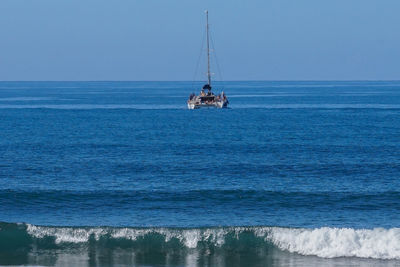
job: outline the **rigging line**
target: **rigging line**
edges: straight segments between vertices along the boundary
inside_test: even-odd
[[[216,53],[214,42],[212,36],[211,32],[210,34],[210,38],[212,46],[214,53],[213,53],[215,60],[218,72],[219,75],[221,79],[222,87],[224,90],[225,86],[224,81],[220,67]]]
[[[205,38],[205,30],[203,30],[203,35],[201,47],[199,56],[198,57],[196,65],[195,72],[193,76],[191,87],[192,91],[194,88],[194,84],[196,77],[196,76],[198,72],[200,62],[202,54],[203,54],[203,50]]]

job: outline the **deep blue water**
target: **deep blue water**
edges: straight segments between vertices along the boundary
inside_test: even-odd
[[[377,228],[395,232],[386,234],[391,243],[381,255],[372,248],[365,255],[361,253],[348,254],[335,250],[330,239],[324,243],[331,251],[325,257],[355,256],[360,258],[400,259],[400,131],[400,81],[384,82],[227,82],[214,85],[216,91],[224,90],[230,101],[230,109],[186,110],[187,96],[199,86],[186,82],[0,82],[0,221],[8,223],[28,223],[28,235],[41,238],[30,229],[36,225],[51,227],[40,230],[48,236],[57,236],[54,231],[64,231],[62,235],[75,237],[76,233],[64,233],[71,227],[128,227],[127,229],[170,227],[165,229],[210,229],[214,231],[233,226],[271,226],[274,233],[280,229],[291,229],[290,236],[297,237],[296,229],[321,231],[324,238],[337,228],[348,228],[354,231],[372,231],[370,242],[377,242]],[[279,251],[324,257],[321,253],[281,247]],[[30,260],[18,262],[0,260],[0,264],[33,264]],[[360,239],[356,232],[355,236],[338,234],[340,238]],[[142,260],[144,265],[167,264]],[[293,247],[292,241],[283,241],[280,236],[274,244],[287,242]],[[325,264],[313,257],[316,265]],[[58,244],[76,241],[68,241],[53,241]],[[36,264],[49,265],[40,259]],[[400,262],[384,261],[384,265]],[[2,237],[0,228],[0,256]],[[365,261],[373,266],[378,263]],[[257,227],[248,231],[257,231]]]

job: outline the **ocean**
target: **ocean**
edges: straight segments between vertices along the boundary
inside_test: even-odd
[[[0,82],[0,265],[27,266],[400,266],[400,81],[245,81],[241,82],[215,82],[214,92],[224,91],[231,102],[228,109],[210,109],[188,110],[186,104],[189,93],[198,92],[202,84],[189,82]]]

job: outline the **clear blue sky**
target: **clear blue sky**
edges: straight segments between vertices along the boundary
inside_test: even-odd
[[[371,80],[400,79],[400,0],[209,0],[16,0],[0,0],[0,80],[192,80],[200,50],[204,27],[204,10],[209,9],[213,37],[224,80]]]

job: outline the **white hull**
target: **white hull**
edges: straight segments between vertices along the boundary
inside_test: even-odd
[[[191,102],[189,101],[187,105],[188,105],[188,109],[192,109],[207,108],[227,108],[228,104],[228,102],[226,101],[220,101],[209,104],[203,103],[197,103]]]

